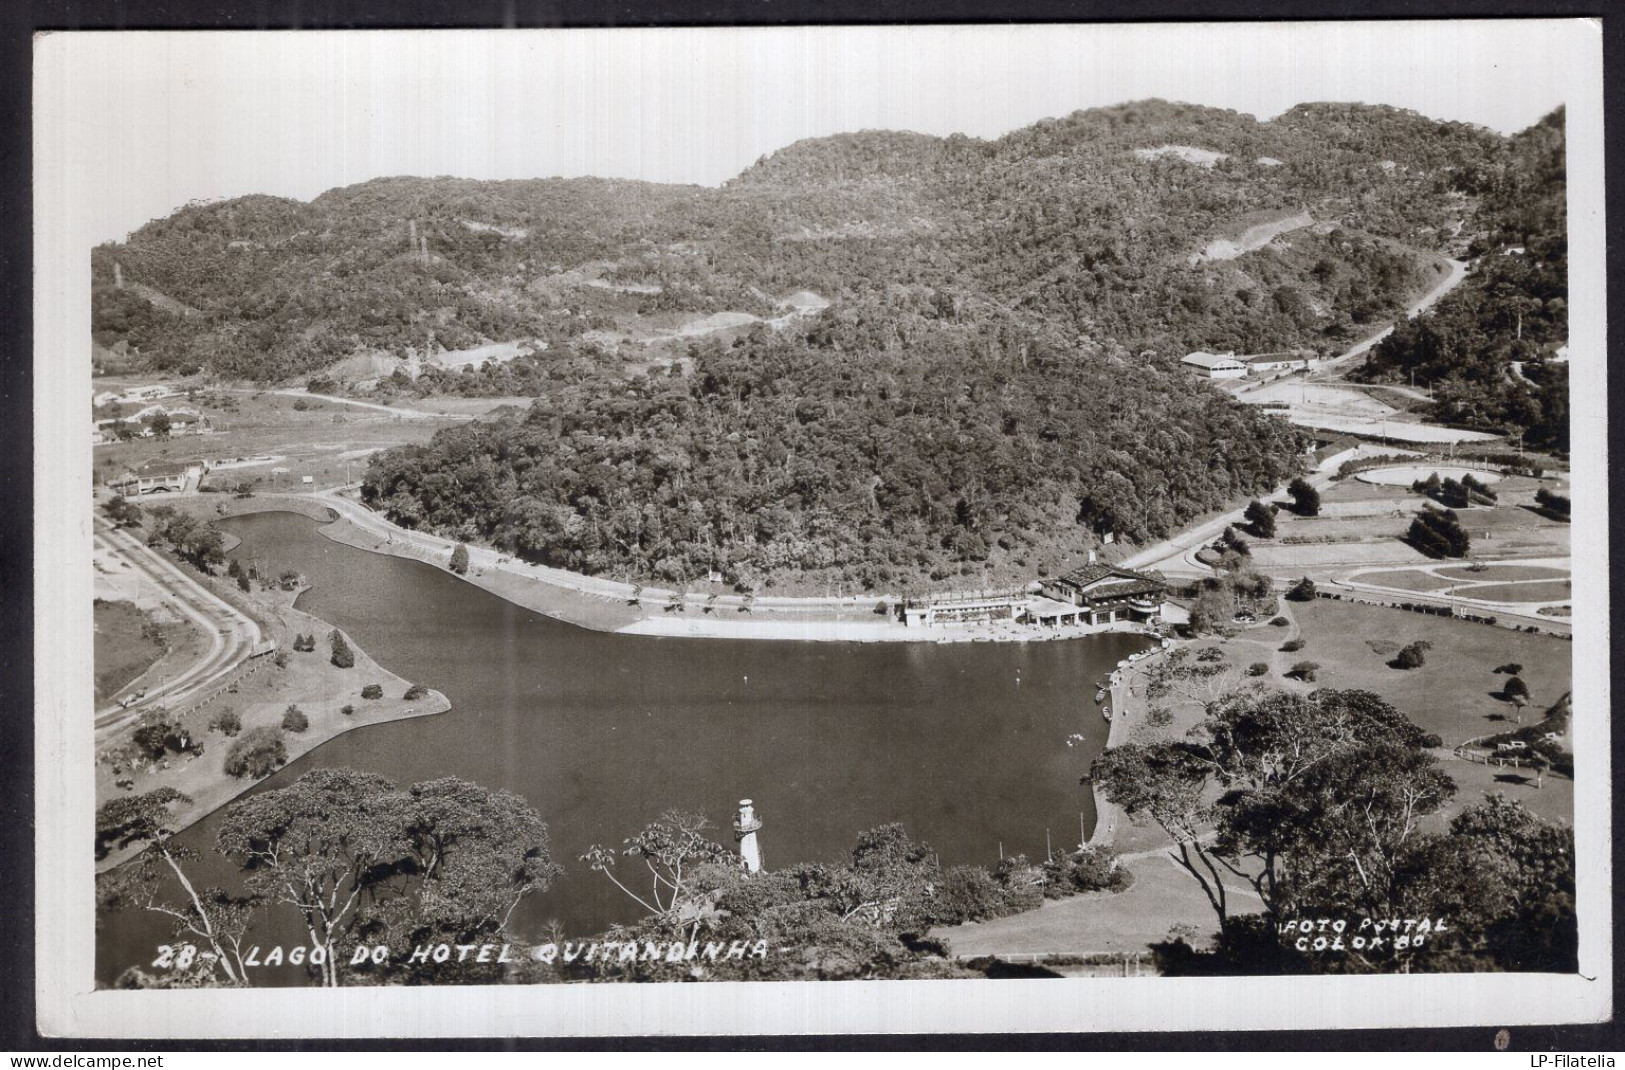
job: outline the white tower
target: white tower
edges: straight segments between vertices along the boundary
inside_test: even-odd
[[[756,834],[762,826],[762,822],[755,814],[751,799],[740,800],[738,815],[733,824],[735,837],[739,844],[740,858],[747,871],[751,873],[759,872],[761,868],[761,857]]]

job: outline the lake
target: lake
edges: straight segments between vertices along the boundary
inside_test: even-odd
[[[383,667],[448,695],[451,712],[350,731],[289,765],[257,790],[281,787],[314,767],[349,766],[383,775],[402,785],[451,775],[524,796],[548,821],[554,858],[567,872],[547,893],[529,898],[513,915],[514,931],[528,938],[554,918],[572,938],[636,917],[636,905],[577,859],[594,842],[618,844],[668,808],[704,812],[727,844],[738,799],[751,798],[764,825],[758,836],[766,867],[844,857],[862,830],[896,820],[937,849],[942,864],[996,864],[1000,852],[1043,856],[1047,835],[1057,847],[1075,844],[1094,819],[1092,798],[1078,780],[1104,745],[1108,727],[1094,702],[1095,685],[1125,656],[1150,644],[1143,635],[1107,634],[1057,643],[814,643],[635,637],[588,631],[520,608],[434,567],[334,543],[306,517],[280,511],[222,521],[217,525],[243,539],[231,556],[257,559],[262,571],[298,570],[312,583],[298,606],[341,627]],[[126,911],[107,919],[98,937],[98,977],[104,984],[130,965],[148,962],[169,933],[159,916]],[[188,866],[195,884],[235,885],[231,868],[211,852],[218,820],[211,816],[179,837],[205,855]],[[253,932],[259,943],[298,942],[298,931],[269,923]],[[301,984],[295,970],[274,980]],[[1087,738],[1069,749],[1073,732]]]

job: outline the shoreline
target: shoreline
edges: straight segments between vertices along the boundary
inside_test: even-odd
[[[1134,662],[1121,662],[1113,674],[1113,682],[1109,694],[1113,714],[1102,754],[1124,743],[1132,728],[1128,700],[1132,696],[1128,678],[1150,657],[1173,650],[1178,641],[1174,640],[1167,645],[1153,648],[1146,657]],[[1088,847],[1107,847],[1114,843],[1118,828],[1125,816],[1121,808],[1104,797],[1097,784],[1091,779],[1090,788],[1095,808],[1095,824],[1087,843]]]
[[[399,528],[350,499],[325,492],[313,495],[269,495],[218,503],[225,508],[211,520],[271,511],[292,511],[316,520],[322,536],[361,550],[423,562],[527,610],[594,631],[650,637],[823,642],[1050,642],[1114,633],[1146,634],[1143,626],[1127,624],[1049,628],[1003,622],[927,629],[876,618],[873,605],[892,598],[793,598],[779,595],[757,598],[746,616],[740,595],[719,596],[714,603],[689,599],[681,612],[669,611],[669,590],[642,587],[640,605],[630,604],[633,585],[522,562],[489,548],[466,543],[470,564],[466,574],[451,573],[447,565],[458,542],[435,535]]]
[[[191,799],[174,807],[171,834],[183,832],[332,740],[360,728],[449,712],[454,707],[446,696],[434,688],[412,701],[403,697],[412,682],[383,667],[333,623],[297,608],[297,593],[283,605],[255,600],[255,610],[270,622],[282,650],[291,634],[305,632],[321,637],[335,630],[343,634],[354,656],[353,668],[328,671],[321,653],[291,655],[288,668],[278,668],[270,656],[248,658],[225,671],[195,700],[172,712],[203,749],[200,754],[175,753],[125,769],[122,775],[136,781],[131,789],[117,787],[118,776],[99,758],[103,747],[126,734],[98,741],[94,774],[96,807],[170,786]],[[259,724],[275,724],[275,706],[299,704],[309,718],[306,731],[281,733],[287,761],[263,778],[237,778],[224,772],[224,759],[234,739],[207,728],[208,719],[220,708],[230,706],[247,715],[264,706],[269,717],[244,717],[243,732]],[[139,843],[116,848],[95,862],[95,873],[109,872],[134,858],[148,845]],[[288,673],[282,689],[268,684],[256,703],[251,688],[279,673]],[[360,699],[360,687],[376,683],[384,688],[383,699]],[[334,673],[345,673],[343,693],[334,688]],[[356,712],[346,716],[337,707],[348,699]]]

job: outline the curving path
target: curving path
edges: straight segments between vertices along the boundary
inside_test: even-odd
[[[139,572],[164,592],[170,604],[200,627],[209,639],[209,648],[199,661],[149,689],[140,700],[122,709],[115,703],[96,711],[95,730],[99,739],[134,722],[144,710],[160,703],[176,707],[211,686],[245,662],[263,637],[259,625],[231,604],[219,598],[171,562],[99,516],[95,522],[94,540],[107,552]]]

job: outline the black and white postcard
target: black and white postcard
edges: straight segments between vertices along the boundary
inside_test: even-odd
[[[1601,34],[1595,21],[44,34],[35,41],[38,1026],[49,1036],[192,1038],[1315,1028],[1592,1023],[1612,1014]]]

